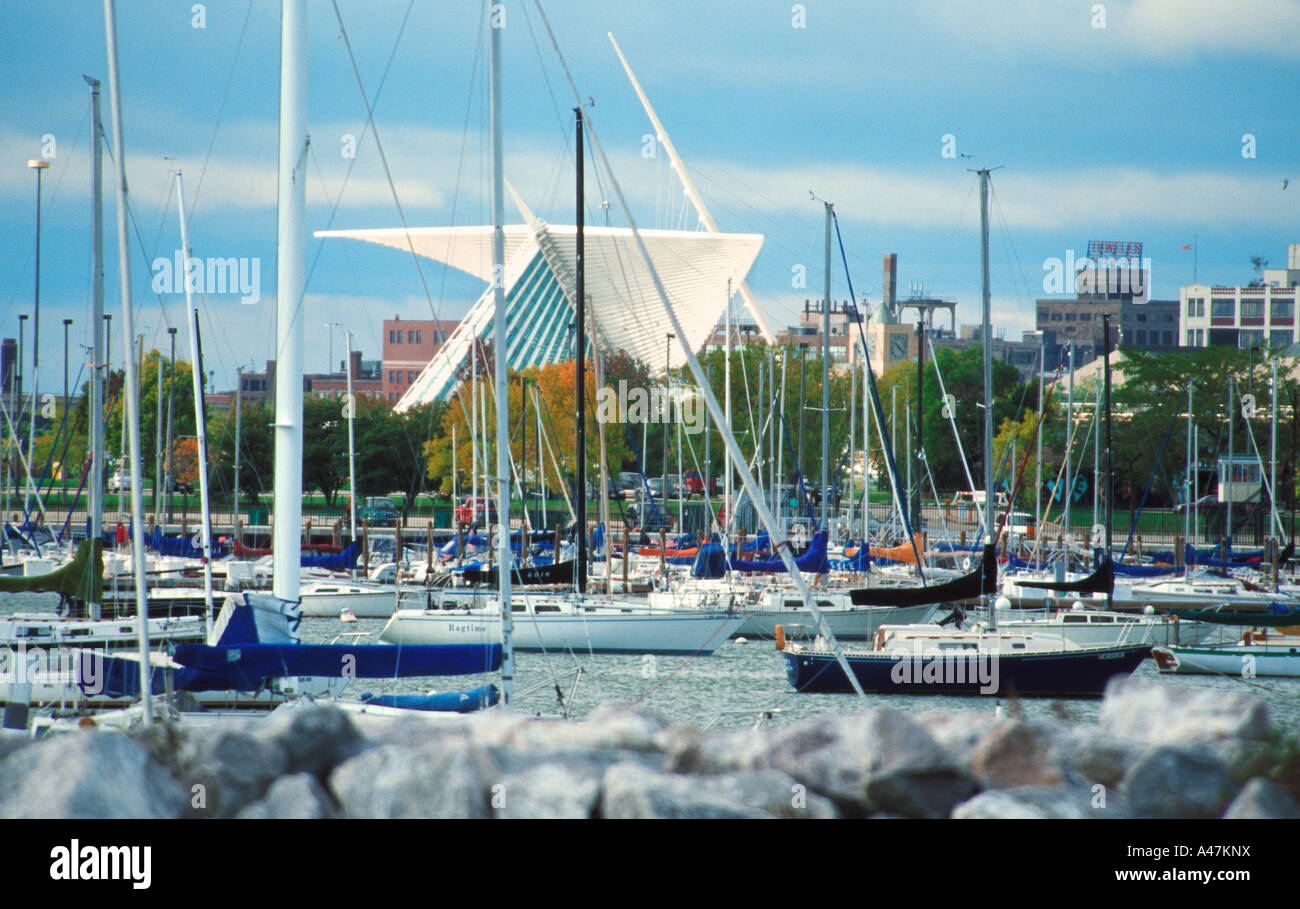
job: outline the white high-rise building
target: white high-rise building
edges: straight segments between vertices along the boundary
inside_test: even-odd
[[[1284,269],[1261,269],[1262,281],[1249,286],[1217,286],[1195,284],[1180,287],[1179,328],[1184,346],[1201,347],[1229,345],[1245,349],[1256,346],[1274,348],[1291,345],[1298,340],[1296,315],[1300,297],[1300,243],[1288,246],[1288,266]]]

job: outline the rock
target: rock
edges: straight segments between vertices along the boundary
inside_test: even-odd
[[[664,769],[676,773],[712,774],[752,769],[763,766],[771,737],[766,731],[748,728],[705,732],[687,728],[671,730],[664,740],[665,750]]]
[[[881,811],[896,812],[915,817],[946,817],[954,806],[978,790],[977,784],[955,765],[948,753],[923,728],[903,714],[889,709],[875,709],[852,715],[824,715],[774,732],[765,765],[785,772],[814,791],[832,799],[843,813],[863,815]]]
[[[9,754],[32,743],[32,738],[25,730],[0,729],[0,761]]]
[[[1300,819],[1300,807],[1285,789],[1273,782],[1258,777],[1251,780],[1236,796],[1223,814],[1223,819]]]
[[[1149,748],[1127,774],[1121,785],[1121,791],[1137,817],[1174,818],[1218,818],[1237,790],[1226,766],[1207,749],[1202,746],[1155,745]]]
[[[657,717],[645,712],[624,707],[600,707],[583,720],[575,721],[536,718],[515,725],[499,737],[498,743],[520,749],[622,749],[638,751],[655,751],[661,747],[660,735],[666,727]]]
[[[1241,783],[1254,777],[1268,774],[1278,762],[1278,751],[1273,743],[1240,739],[1218,739],[1204,744],[1206,749],[1224,763],[1235,780]]]
[[[1115,678],[1108,684],[1099,717],[1099,728],[1114,735],[1149,744],[1194,744],[1229,738],[1265,741],[1270,737],[1271,725],[1266,707],[1262,701],[1243,692],[1179,688],[1134,677]]]
[[[1106,798],[1105,790],[1098,792],[1095,787],[1075,785],[1027,786],[985,791],[957,806],[951,816],[958,819],[1051,819],[1122,818],[1128,816],[1122,801],[1115,803]]]
[[[286,771],[288,760],[284,750],[277,741],[266,741],[244,731],[220,729],[195,743],[192,756],[177,776],[191,795],[189,813],[200,817],[233,817],[248,804],[262,797],[272,783]]]
[[[346,815],[355,818],[485,818],[489,816],[488,788],[499,779],[499,770],[488,750],[460,741],[448,740],[417,748],[383,745],[366,750],[335,768],[328,781]]]
[[[987,788],[1002,789],[1020,786],[1053,786],[1061,784],[1063,780],[1055,748],[1051,740],[1033,725],[1021,720],[1014,720],[997,726],[978,743],[971,762],[971,771],[983,781]]]
[[[960,767],[969,770],[979,743],[994,730],[1011,721],[996,716],[991,712],[937,708],[912,715],[912,719],[925,729],[938,743],[946,749]]]
[[[1091,727],[1076,727],[1065,734],[1057,743],[1057,753],[1065,770],[1079,775],[1086,779],[1112,788],[1117,787],[1145,750],[1143,746],[1098,731]]]
[[[675,819],[805,817],[834,817],[838,814],[830,801],[807,792],[788,775],[770,770],[697,777],[665,773],[633,763],[619,763],[610,768],[604,776],[599,809],[601,817],[623,819],[670,818]]]
[[[54,734],[0,760],[0,818],[45,818],[68,819],[107,818],[178,818],[188,801],[186,793],[141,743],[117,732],[95,730]]]
[[[263,798],[246,806],[236,817],[242,819],[322,819],[338,817],[339,812],[331,796],[312,774],[299,773],[281,777],[272,784]]]
[[[324,780],[334,768],[359,752],[365,746],[361,734],[347,713],[336,707],[327,705],[314,705],[279,708],[269,717],[261,734],[265,739],[277,744],[283,749],[287,759],[286,773],[308,772]]]
[[[396,716],[360,713],[350,717],[363,737],[365,747],[388,744],[406,747],[423,747],[435,741],[452,741],[469,742],[470,734],[467,724],[458,719],[449,721],[444,716],[409,713]]]
[[[604,768],[593,762],[546,761],[523,771],[503,776],[498,787],[494,786],[491,795],[491,803],[495,817],[517,819],[584,819],[592,816],[599,797]]]

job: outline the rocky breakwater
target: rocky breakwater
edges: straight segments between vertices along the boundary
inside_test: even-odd
[[[0,817],[475,818],[890,818],[1300,818],[1300,733],[1274,727],[1263,704],[1246,693],[1180,689],[1129,679],[1111,684],[1095,724],[996,716],[994,710],[932,709],[910,714],[887,708],[824,715],[782,727],[708,732],[666,724],[643,712],[607,707],[576,723],[494,711],[475,716],[386,718],[311,705],[282,709],[267,719],[218,728],[161,723],[127,732],[85,728],[31,742],[21,733],[0,734]]]

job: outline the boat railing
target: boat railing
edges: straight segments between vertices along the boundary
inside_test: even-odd
[[[565,671],[553,673],[550,677],[513,694],[516,699],[522,698],[531,693],[553,685],[556,691],[556,695],[562,709],[562,717],[568,718],[571,711],[582,674],[586,670],[581,666],[576,666]],[[566,698],[560,688],[560,682],[572,675],[573,683]]]

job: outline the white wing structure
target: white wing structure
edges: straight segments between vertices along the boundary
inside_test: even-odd
[[[527,223],[505,226],[505,282],[507,299],[508,367],[516,370],[575,358],[574,281],[576,258],[576,227],[551,225],[535,217],[515,194],[515,200]],[[727,305],[729,289],[740,288],[765,239],[759,234],[733,234],[643,229],[641,235],[687,337],[672,340],[672,363],[684,363],[683,343],[697,352],[713,332]],[[585,276],[588,304],[600,347],[608,351],[622,350],[647,364],[654,374],[664,366],[667,336],[672,330],[629,229],[589,226],[585,227]],[[361,240],[416,253],[481,278],[488,287],[394,408],[399,412],[445,397],[455,388],[460,367],[468,360],[474,339],[489,340],[492,328],[491,227],[460,227],[318,231],[315,236]]]

